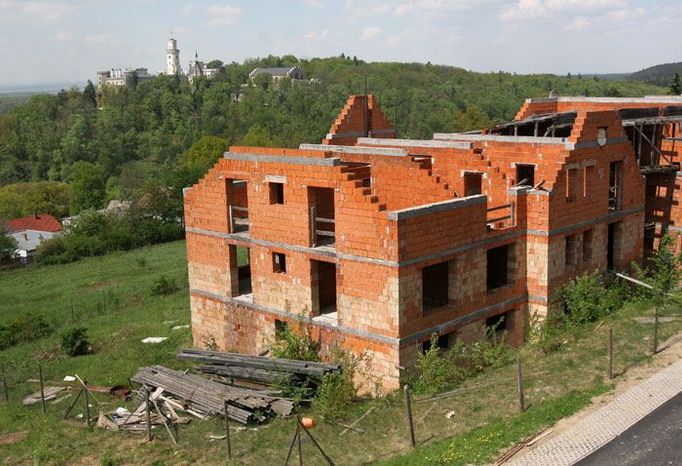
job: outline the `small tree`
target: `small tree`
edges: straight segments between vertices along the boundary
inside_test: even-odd
[[[73,357],[88,354],[90,345],[87,333],[87,328],[81,327],[73,327],[75,328],[70,328],[63,332],[61,338],[61,348],[66,354]]]
[[[16,240],[12,237],[7,234],[0,224],[0,260],[7,260],[11,258],[17,246]]]
[[[681,95],[682,93],[682,80],[679,73],[677,71],[674,76],[673,80],[670,86],[670,90],[673,95]]]

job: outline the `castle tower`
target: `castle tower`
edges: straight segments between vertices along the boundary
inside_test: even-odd
[[[171,37],[168,41],[167,48],[167,57],[166,61],[167,67],[166,74],[171,75],[177,75],[181,74],[180,60],[179,55],[180,51],[177,47],[177,41]]]

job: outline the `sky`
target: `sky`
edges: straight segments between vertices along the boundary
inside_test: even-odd
[[[604,73],[636,71],[655,64],[682,61],[682,0],[259,0],[242,1],[114,0],[0,0],[0,86],[52,83],[84,83],[87,79],[96,80],[96,71],[109,68],[146,67],[152,74],[164,69],[166,41],[172,35],[177,40],[183,69],[196,52],[204,62],[216,58],[228,62],[259,56],[293,54],[302,58],[349,55],[368,61],[403,61],[453,65],[476,71],[504,71],[522,73]]]

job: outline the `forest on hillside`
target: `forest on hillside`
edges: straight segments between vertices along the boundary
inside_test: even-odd
[[[91,83],[82,90],[74,88],[51,95],[36,95],[0,116],[0,219],[42,211],[64,215],[104,206],[109,199],[139,199],[152,192],[172,192],[176,210],[181,208],[181,188],[197,180],[229,144],[296,147],[300,142],[319,142],[351,93],[364,93],[366,77],[368,91],[378,96],[382,107],[403,137],[425,138],[436,132],[469,130],[513,118],[525,98],[546,96],[553,89],[562,95],[635,96],[668,92],[666,88],[635,82],[602,80],[578,76],[518,75],[507,73],[477,73],[454,67],[412,63],[366,63],[353,57],[300,60],[293,56],[270,57],[222,66],[220,74],[210,80],[200,78],[192,85],[176,77],[162,76],[123,88],[106,88],[100,97]],[[259,79],[248,87],[248,73],[256,66],[291,66],[302,66],[313,81],[302,85],[284,81],[275,86],[269,79]]]
[[[672,85],[676,74],[682,75],[682,62],[676,62],[656,65],[636,72],[630,75],[629,79],[648,83],[661,86],[667,87]]]

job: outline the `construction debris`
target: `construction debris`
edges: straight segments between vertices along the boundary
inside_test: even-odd
[[[234,353],[212,351],[192,349],[183,349],[176,356],[180,359],[203,363],[198,369],[203,372],[218,375],[225,377],[246,380],[259,383],[270,384],[287,380],[304,380],[311,377],[320,379],[327,373],[340,372],[341,368],[340,364],[329,364],[325,363],[258,356],[250,356]]]
[[[66,390],[66,387],[61,387],[49,386],[44,388],[43,393],[45,401],[48,401],[56,399],[58,394]],[[41,402],[41,391],[31,394],[25,397],[22,402],[23,406],[28,406],[36,404]]]
[[[166,340],[168,338],[166,337],[148,337],[144,339],[143,338],[142,343],[149,344],[157,344],[162,342]]]
[[[156,389],[150,398],[154,401],[158,399],[164,402],[167,407],[183,411],[202,419],[210,415],[223,414],[226,400],[228,403],[228,414],[230,418],[242,424],[265,421],[268,415],[273,413],[282,416],[288,416],[293,410],[293,401],[277,397],[263,391],[224,385],[197,375],[177,371],[160,366],[151,366],[140,369],[136,375],[132,377],[131,381]]]

